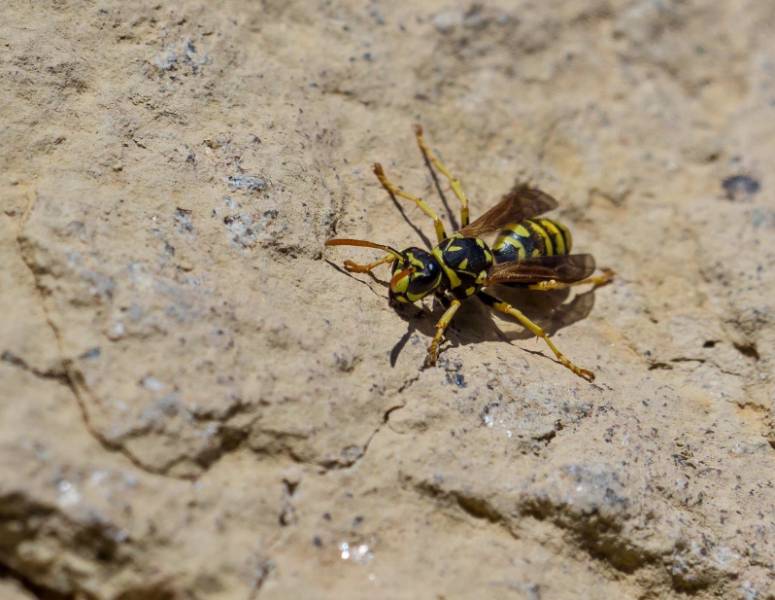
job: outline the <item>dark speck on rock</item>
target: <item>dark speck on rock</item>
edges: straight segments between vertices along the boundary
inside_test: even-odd
[[[464,388],[467,386],[463,374],[460,372],[462,368],[462,363],[458,362],[448,362],[445,364],[446,378],[447,383],[455,385],[460,388]]]
[[[89,349],[83,353],[78,357],[81,359],[94,359],[99,357],[101,353],[101,349],[98,347],[94,347]]]
[[[237,175],[235,176],[230,176],[227,178],[229,186],[233,189],[241,189],[249,191],[261,191],[266,189],[267,183],[265,179],[261,177],[242,175]]]
[[[381,26],[385,24],[385,20],[383,15],[381,13],[377,8],[372,8],[369,13],[376,23],[376,24]]]
[[[722,182],[722,187],[725,192],[726,198],[731,201],[739,201],[747,199],[751,197],[761,190],[761,185],[759,181],[747,175],[735,175],[725,178]]]
[[[175,214],[175,221],[180,231],[190,233],[193,231],[193,223],[191,218],[192,212],[191,210],[178,207],[177,206]]]
[[[464,376],[460,373],[447,373],[446,377],[448,382],[453,384],[460,388],[464,388],[468,385],[465,382]]]

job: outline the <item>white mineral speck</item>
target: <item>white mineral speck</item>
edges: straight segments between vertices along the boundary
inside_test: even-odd
[[[95,470],[91,475],[89,479],[89,483],[94,486],[98,486],[107,480],[109,475],[107,471],[103,470]]]
[[[439,33],[445,34],[450,32],[458,25],[462,23],[462,16],[460,13],[453,11],[446,11],[437,14],[433,19],[433,25]]]
[[[78,503],[81,499],[80,494],[75,486],[70,482],[66,480],[61,480],[57,485],[59,493],[58,501],[61,507],[65,507],[72,506]]]
[[[346,542],[343,542],[339,544],[340,554],[342,560],[349,560],[350,556],[350,551],[349,544]]]
[[[147,389],[151,391],[161,391],[165,386],[161,381],[154,377],[149,376],[142,379],[142,385]]]
[[[339,546],[341,560],[351,560],[356,563],[363,564],[367,563],[374,557],[368,545],[363,543],[356,545],[351,545],[347,542],[342,542]]]
[[[125,328],[122,322],[118,321],[112,325],[108,333],[108,337],[112,340],[119,339],[124,336],[125,332]]]

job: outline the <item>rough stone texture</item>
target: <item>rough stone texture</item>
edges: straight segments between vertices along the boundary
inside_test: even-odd
[[[0,314],[0,596],[14,599],[321,598],[775,598],[775,274],[775,37],[775,5],[767,0],[722,2],[635,0],[475,2],[157,2],[5,0],[0,25]],[[552,361],[543,345],[471,301],[456,318],[437,368],[419,370],[439,306],[397,313],[387,305],[384,286],[367,276],[348,276],[336,265],[374,255],[355,248],[322,249],[331,235],[368,238],[402,247],[419,240],[369,171],[376,159],[402,184],[442,206],[412,139],[411,123],[423,122],[432,145],[463,179],[476,217],[519,178],[533,181],[562,200],[558,216],[572,227],[577,246],[619,273],[613,286],[543,299],[514,292],[508,297],[547,325],[566,354],[598,375],[589,385]],[[402,209],[428,236],[429,222],[410,205]]]

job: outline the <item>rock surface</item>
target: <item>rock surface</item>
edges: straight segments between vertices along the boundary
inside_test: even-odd
[[[775,186],[775,4],[763,0],[723,2],[632,0],[545,2],[227,2],[5,1],[0,29],[0,209],[0,596],[16,599],[317,598],[775,598]],[[367,260],[369,250],[322,247],[332,235],[366,238],[400,247],[421,243],[403,215],[429,236],[431,223],[413,206],[395,206],[369,172],[373,161],[447,215],[411,136],[414,121],[424,124],[430,144],[462,179],[476,217],[518,179],[531,180],[561,200],[557,217],[572,227],[577,247],[619,273],[613,286],[550,298],[509,296],[548,327],[563,352],[598,375],[590,385],[552,361],[544,345],[471,300],[454,321],[437,368],[420,369],[440,306],[396,312],[386,302],[385,277],[349,276],[338,267],[344,259]]]

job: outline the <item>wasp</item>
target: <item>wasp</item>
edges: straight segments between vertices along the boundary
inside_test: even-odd
[[[344,267],[348,272],[366,273],[383,264],[392,264],[392,277],[389,284],[389,298],[391,303],[415,303],[433,292],[447,309],[436,324],[436,332],[427,351],[425,366],[431,366],[436,363],[445,331],[464,300],[475,297],[494,310],[509,315],[546,343],[560,363],[582,378],[592,382],[594,373],[571,362],[557,347],[541,327],[532,321],[522,312],[484,289],[497,284],[525,287],[530,290],[545,291],[562,289],[582,284],[605,285],[615,276],[611,269],[603,269],[601,275],[595,275],[595,260],[591,254],[571,254],[573,240],[569,229],[558,221],[540,216],[559,205],[552,196],[526,183],[518,183],[498,203],[471,223],[469,217],[469,202],[460,182],[431,151],[425,140],[421,126],[415,125],[416,141],[429,167],[442,174],[461,205],[460,216],[461,228],[449,236],[437,214],[422,198],[409,194],[390,181],[379,163],[373,165],[374,174],[389,194],[412,202],[433,221],[438,244],[430,251],[414,247],[399,251],[387,245],[356,239],[328,239],[326,246],[357,246],[378,249],[386,254],[381,258],[366,265],[344,260]],[[499,231],[493,245],[489,246],[480,236]]]

